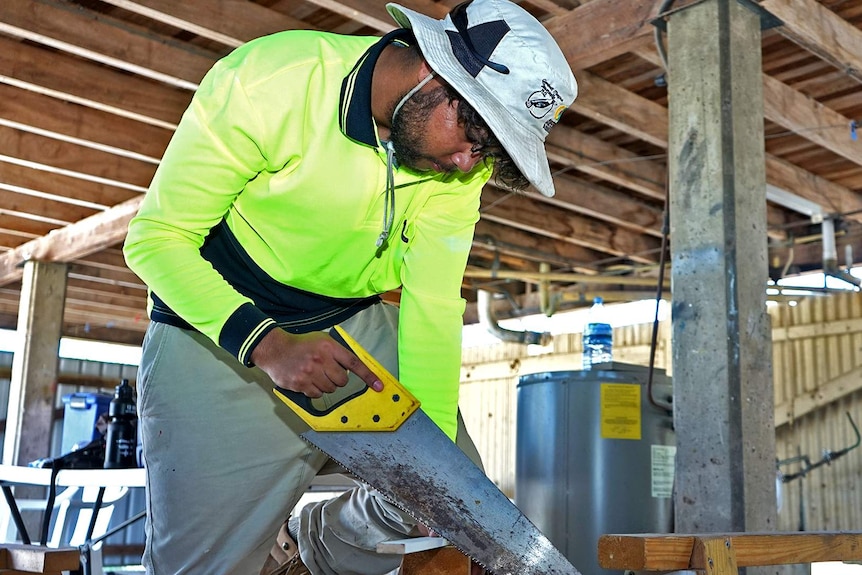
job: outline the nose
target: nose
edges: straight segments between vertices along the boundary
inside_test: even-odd
[[[471,171],[482,158],[481,154],[472,151],[472,147],[453,153],[450,158],[453,164],[463,173],[467,173]]]

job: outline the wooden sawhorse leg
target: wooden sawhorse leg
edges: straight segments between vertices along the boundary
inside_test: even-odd
[[[693,569],[705,571],[706,575],[738,575],[738,570],[735,551],[730,537],[698,537],[694,543],[690,565]]]

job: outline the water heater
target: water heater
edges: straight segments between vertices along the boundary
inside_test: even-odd
[[[647,367],[614,362],[595,366],[592,370],[538,373],[521,377],[517,389],[517,421],[515,503],[524,513],[584,575],[607,575],[618,572],[600,569],[597,559],[597,541],[601,534],[668,533],[673,531],[672,495],[675,447],[670,406],[672,394],[670,380],[663,370],[655,370],[650,390]]]

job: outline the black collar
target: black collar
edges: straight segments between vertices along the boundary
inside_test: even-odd
[[[400,28],[388,33],[366,51],[343,81],[341,90],[339,112],[339,125],[343,133],[353,140],[372,147],[377,147],[373,116],[371,110],[371,99],[372,77],[375,65],[384,48],[392,42],[400,42],[411,45],[415,40],[412,31],[408,29]]]

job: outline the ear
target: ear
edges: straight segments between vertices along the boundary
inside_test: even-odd
[[[419,82],[426,78],[428,75],[434,71],[429,65],[424,58],[421,61],[418,71],[418,75],[415,81]]]

